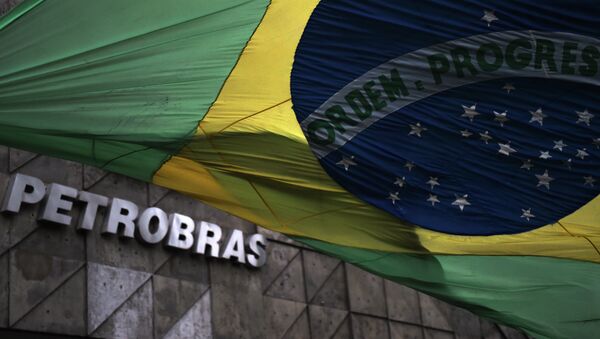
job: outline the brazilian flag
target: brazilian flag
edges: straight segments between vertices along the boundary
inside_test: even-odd
[[[0,143],[84,163],[186,193],[206,203],[288,236],[367,270],[542,338],[592,338],[600,333],[600,47],[600,8],[595,1],[498,1],[234,0],[126,1],[27,0],[0,19]]]

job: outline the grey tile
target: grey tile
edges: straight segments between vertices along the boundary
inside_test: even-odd
[[[344,273],[344,265],[339,265],[324,283],[321,288],[317,292],[311,303],[317,305],[327,307],[331,307],[345,310],[349,308],[348,303],[346,277]]]
[[[58,183],[78,189],[82,188],[83,181],[82,176],[82,165],[79,163],[47,156],[40,155],[23,165],[18,171],[20,173],[36,177],[47,183]],[[11,154],[11,162],[12,160],[12,152]]]
[[[187,312],[184,316],[180,318],[164,337],[166,339],[179,339],[196,338],[211,339],[213,338],[212,331],[211,306],[211,296],[210,291],[207,291]]]
[[[441,330],[429,329],[425,328],[424,331],[424,338],[427,339],[454,339],[454,335],[450,332],[442,331]]]
[[[49,256],[57,256],[65,259],[85,261],[85,235],[75,231],[73,227],[55,224],[44,224],[39,225],[29,236],[25,238],[19,243],[18,247],[22,249],[26,249],[39,254],[43,254]]]
[[[265,291],[272,285],[274,281],[299,253],[299,249],[294,247],[275,243],[269,243],[267,246],[267,264],[260,269],[261,280],[263,288]]]
[[[161,338],[174,326],[176,322],[188,312],[200,298],[204,292],[208,289],[208,285],[196,283],[191,281],[165,277],[158,275],[154,275],[152,279],[153,281],[154,303],[154,333],[156,338]]]
[[[145,272],[130,270],[92,263],[88,263],[87,272],[88,332],[93,333],[104,322],[144,284],[149,280],[150,274]]]
[[[265,295],[273,297],[291,300],[301,302],[306,302],[304,280],[302,264],[302,259],[300,255],[297,255],[290,263],[273,282],[265,292]]]
[[[420,306],[417,291],[402,285],[389,281],[385,281],[386,295],[387,295],[386,299],[389,318],[394,320],[408,322],[416,324],[421,324],[420,310]]]
[[[8,323],[9,287],[9,257],[8,253],[3,254],[5,255],[0,255],[0,327],[8,327]]]
[[[14,148],[9,148],[9,171],[12,172],[16,170],[20,167],[37,156],[37,154],[30,152]]]
[[[88,165],[83,165],[83,189],[87,190],[88,189],[99,181],[107,175],[108,175],[108,172],[96,167]]]
[[[478,317],[472,313],[466,310],[453,306],[450,315],[451,322],[453,330],[457,339],[481,338],[482,334],[480,322]]]
[[[526,339],[531,337],[517,329],[512,328],[499,324],[493,322],[484,318],[479,318],[481,326],[482,338],[485,339]]]
[[[286,333],[288,333],[292,326],[304,311],[306,307],[306,304],[288,300],[268,297],[264,297],[265,317],[265,325],[266,329],[265,338],[270,339],[278,339],[283,338]]]
[[[167,194],[169,193],[169,190],[165,188],[152,184],[148,184],[148,204],[149,206],[153,206]]]
[[[100,235],[100,227],[98,227],[86,235],[87,241],[86,251],[88,260],[95,263],[150,273],[156,272],[161,266],[165,264],[170,256],[173,252],[184,255],[189,254],[188,250],[178,252],[166,248],[160,244],[150,245],[141,242],[135,239],[123,238],[116,235]]]
[[[309,305],[309,314],[311,331],[313,338],[331,338],[337,331],[342,323],[348,316],[348,311],[334,308],[315,306],[317,305]]]
[[[152,290],[152,285],[149,280],[133,295],[121,306],[94,332],[92,336],[104,338],[151,338],[153,334],[152,325],[152,309],[153,305]]]
[[[36,230],[40,226],[38,223],[37,218],[39,210],[39,205],[22,204],[19,214],[5,215],[2,216],[2,220],[8,222],[10,248],[14,246],[20,242]]]
[[[425,294],[419,292],[419,296],[421,307],[423,325],[439,329],[451,331],[453,328],[450,316],[452,308],[449,304],[443,302]]]
[[[265,323],[265,309],[263,305],[263,298],[260,271],[226,261],[219,260],[209,262],[209,267],[211,286],[212,301],[213,334],[215,338],[265,338],[264,327],[260,325]]]
[[[10,247],[10,240],[11,220],[13,216],[1,213],[0,214],[0,255],[6,252]],[[8,174],[0,173],[0,194],[2,197],[0,199],[4,199],[4,195],[7,189],[9,178]]]
[[[388,325],[387,321],[382,319],[368,316],[352,314],[351,318],[352,320],[352,328],[353,334],[355,339],[370,339],[375,338],[382,339],[386,339],[390,337],[389,334]]]
[[[358,267],[351,265],[346,265],[346,270],[350,302],[350,307],[353,312],[358,312],[383,317],[387,317],[386,304],[383,279],[358,268]]]
[[[80,270],[39,304],[34,307],[26,316],[16,323],[14,327],[18,329],[40,332],[54,333],[66,335],[70,335],[85,336],[85,271],[82,267]]]
[[[208,286],[209,284],[208,259],[204,256],[196,255],[190,252],[181,252],[174,255],[172,255],[166,263],[162,265],[157,274],[168,277],[196,282]]]
[[[506,339],[526,339],[527,337],[524,333],[516,329],[512,328],[502,325],[498,325],[501,331],[504,335]]]
[[[423,339],[423,330],[420,326],[402,323],[392,321],[388,324],[390,325],[391,339]]]
[[[140,181],[124,176],[112,173],[109,174],[96,183],[93,188],[88,191],[109,197],[115,197],[128,200],[134,202],[141,208],[146,206],[147,200],[147,185]]]
[[[190,217],[195,220],[204,220],[202,213],[203,207],[201,203],[197,200],[191,197],[178,193],[174,191],[170,191],[155,205],[168,213],[177,213],[185,215]]]
[[[480,318],[480,322],[482,333],[482,338],[485,339],[506,339],[500,329],[499,326],[492,322],[486,319]]]
[[[333,339],[344,339],[353,338],[352,333],[351,322],[351,318],[349,315],[342,323],[332,338]]]
[[[306,288],[308,300],[312,300],[317,292],[333,272],[334,269],[340,264],[339,260],[313,251],[303,250],[302,252],[306,283]]]
[[[68,279],[80,268],[85,264],[82,261],[65,259],[58,257],[46,255],[19,249],[14,249],[10,251],[10,273],[9,277],[10,283],[10,297],[9,306],[10,324],[14,324],[39,303],[50,295],[54,290]]]
[[[308,315],[305,309],[288,330],[283,337],[286,339],[303,339],[310,338],[310,332],[308,319]]]

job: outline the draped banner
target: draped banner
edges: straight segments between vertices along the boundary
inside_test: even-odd
[[[85,2],[70,0],[26,1],[0,20],[0,143],[90,164],[189,194],[205,202],[371,271],[539,337],[590,338],[600,331],[600,104],[598,97],[600,46],[599,8],[594,1],[386,1],[327,0],[183,1],[168,5],[159,0]]]

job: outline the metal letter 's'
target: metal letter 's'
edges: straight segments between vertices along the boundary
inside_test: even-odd
[[[266,248],[267,240],[265,236],[261,234],[256,233],[251,236],[248,241],[248,246],[251,252],[247,254],[247,262],[250,266],[258,268],[263,266],[266,262],[267,257],[266,252]]]

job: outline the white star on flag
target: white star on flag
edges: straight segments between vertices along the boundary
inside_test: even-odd
[[[395,193],[390,192],[387,198],[387,199],[392,200],[392,204],[395,205],[395,202],[401,199],[399,197],[399,192],[395,192]]]
[[[461,130],[460,132],[462,137],[468,138],[469,137],[474,133],[469,132],[471,131],[465,130]]]
[[[493,111],[493,112],[495,116],[494,121],[495,121],[499,122],[501,127],[504,127],[504,123],[508,121],[509,120],[507,117],[507,111],[501,112]]]
[[[484,15],[480,19],[487,22],[487,26],[490,27],[492,22],[495,21],[499,20],[495,14],[495,12],[490,10],[484,10]]]
[[[498,151],[498,153],[508,156],[510,156],[510,154],[516,152],[516,150],[510,146],[510,142],[509,140],[507,144],[498,143],[498,144],[500,148]]]
[[[405,177],[403,176],[402,178],[398,178],[398,176],[393,184],[394,185],[396,185],[400,187],[403,187],[405,183]]]
[[[594,138],[592,141],[593,145],[597,147],[595,148],[600,148],[600,138]]]
[[[594,187],[594,184],[596,180],[591,176],[585,176],[584,179],[584,186],[587,186]]]
[[[526,218],[527,221],[530,221],[530,218],[535,218],[535,215],[531,213],[531,208],[530,208],[526,210],[524,209],[522,209],[522,213],[521,218]]]
[[[468,202],[467,197],[468,199],[468,194],[466,194],[461,197],[457,196],[456,195],[456,200],[451,204],[457,206],[460,208],[461,211],[463,211],[466,205],[472,205]]]
[[[412,170],[415,166],[415,164],[413,162],[407,161],[405,165],[403,166],[407,168],[410,173]]]
[[[461,105],[464,111],[464,113],[460,116],[463,117],[467,117],[472,123],[473,121],[473,119],[478,115],[480,115],[480,113],[476,111],[476,104],[471,105],[473,106],[469,106]]]
[[[557,149],[562,152],[564,147],[565,147],[568,145],[564,143],[562,139],[561,140],[555,141],[553,141],[555,145],[554,145],[553,149]]]
[[[538,178],[538,183],[536,187],[545,186],[549,191],[550,187],[550,182],[554,180],[554,178],[550,177],[547,169],[542,175],[538,174],[534,175]]]
[[[541,108],[539,108],[535,111],[530,111],[530,113],[532,116],[529,122],[531,123],[536,122],[538,122],[540,126],[543,126],[543,119],[548,116],[543,113]]]
[[[584,160],[586,156],[589,156],[589,154],[586,150],[586,148],[582,148],[584,149],[577,149],[577,152],[576,157],[580,158],[580,159]]]
[[[507,94],[510,94],[510,92],[516,89],[512,83],[507,83],[501,88],[507,91]]]
[[[430,204],[433,206],[435,206],[435,204],[441,202],[438,199],[437,195],[429,194],[429,199],[428,197],[427,201],[432,203]]]
[[[539,158],[544,159],[549,159],[553,157],[549,154],[549,151],[540,151],[540,155]]]
[[[356,166],[357,164],[353,161],[354,157],[355,156],[351,156],[349,157],[343,156],[342,160],[338,161],[336,164],[336,165],[344,167],[345,171],[348,171],[351,165],[352,166]]]
[[[489,141],[493,139],[493,137],[489,135],[489,133],[487,130],[483,133],[479,133],[480,135],[481,140],[483,140],[487,145]]]
[[[520,168],[527,169],[525,170],[529,170],[534,167],[534,166],[531,160],[529,159],[525,160],[524,159],[523,163]]]
[[[418,121],[415,125],[411,124],[410,125],[411,131],[407,134],[410,135],[415,135],[419,137],[421,137],[421,133],[427,130],[427,128],[423,127]]]
[[[576,123],[580,123],[580,122],[584,123],[588,126],[590,126],[591,119],[595,116],[587,111],[589,110],[586,108],[584,111],[580,112],[581,111],[576,111],[577,116],[578,114],[578,119],[576,122]]]
[[[432,190],[433,190],[435,186],[440,185],[437,177],[430,177],[429,181],[426,182],[426,184],[430,185],[431,189]]]

